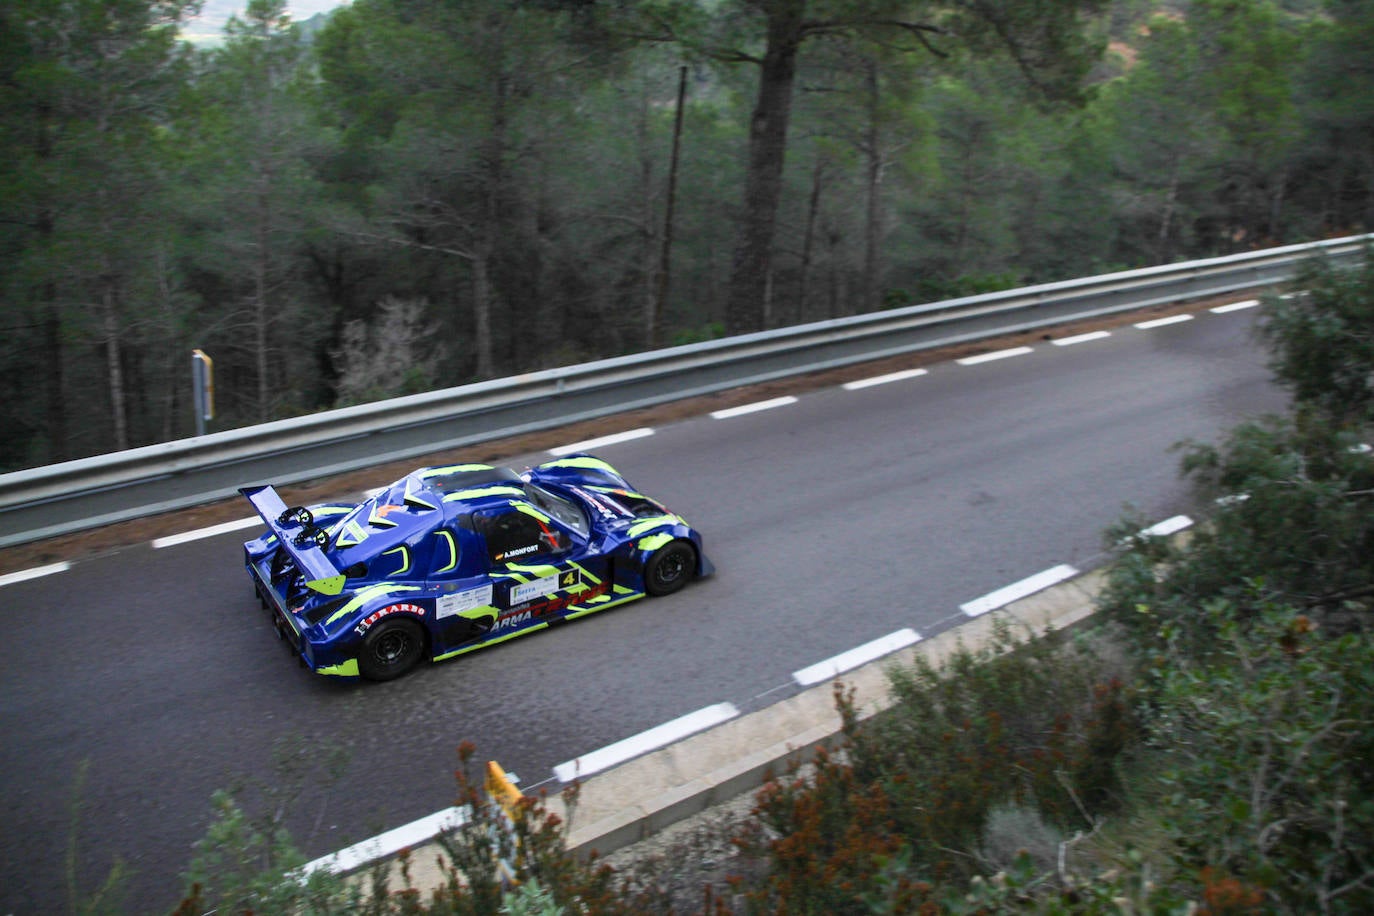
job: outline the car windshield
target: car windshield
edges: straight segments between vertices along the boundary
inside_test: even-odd
[[[457,492],[496,485],[521,486],[522,482],[518,474],[512,469],[503,467],[486,467],[479,465],[429,469],[419,473],[425,485],[445,495]]]
[[[586,515],[576,504],[533,483],[526,483],[525,488],[528,499],[536,506],[567,527],[586,537],[590,530]]]

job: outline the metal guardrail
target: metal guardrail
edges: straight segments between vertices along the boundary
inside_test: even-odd
[[[242,484],[258,482],[290,483],[698,395],[918,350],[978,340],[1165,303],[1272,286],[1290,278],[1301,260],[1321,254],[1338,263],[1355,261],[1374,236],[1358,236],[1022,288],[791,327],[526,374],[113,453],[0,475],[0,548],[233,496]]]

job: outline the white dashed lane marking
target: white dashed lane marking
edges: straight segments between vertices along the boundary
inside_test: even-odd
[[[715,419],[725,419],[784,406],[796,403],[798,399],[793,396],[786,396],[768,400],[715,411],[711,412],[710,416]]]
[[[348,873],[376,860],[425,843],[441,833],[464,826],[471,819],[467,807],[451,807],[389,831],[304,865],[300,870],[304,876],[319,871],[341,874]]]
[[[1111,337],[1111,333],[1107,331],[1095,331],[1060,339],[1056,339],[1051,342],[1056,346],[1064,347],[1102,339]]]
[[[1133,326],[1138,329],[1146,330],[1173,324],[1185,322],[1193,320],[1194,316],[1190,314],[1180,314],[1138,323]]]
[[[838,675],[918,642],[921,638],[914,630],[906,628],[794,672],[792,677],[796,683],[804,687],[824,682]]]
[[[851,391],[891,383],[921,376],[927,374],[927,369],[917,368],[849,382],[842,385],[843,389]]]
[[[1165,537],[1186,529],[1193,525],[1193,521],[1188,515],[1177,515],[1144,529],[1140,534],[1148,536]]]
[[[655,435],[655,429],[642,427],[623,432],[574,443],[567,445],[549,449],[549,454],[556,456],[561,456],[585,451],[589,451],[607,446],[650,436]]]
[[[971,601],[960,605],[960,610],[966,615],[972,617],[981,615],[1043,590],[1078,575],[1078,570],[1068,565],[1059,565]]]
[[[266,527],[260,518],[254,516],[180,534],[154,539],[151,543],[152,549],[161,549],[252,527]]]
[[[731,703],[720,703],[691,713],[554,767],[555,776],[564,783],[585,777],[724,722],[739,715],[738,709]]]
[[[1210,311],[1216,314],[1224,314],[1235,311],[1252,308],[1260,305],[1259,300],[1252,299],[1215,307],[1211,308]]]
[[[0,575],[0,587],[64,572],[70,569],[70,563],[66,562],[57,563],[6,574]]]
[[[1032,353],[1033,349],[1029,347],[1017,347],[968,357],[956,360],[959,365],[968,366],[1015,357]]]

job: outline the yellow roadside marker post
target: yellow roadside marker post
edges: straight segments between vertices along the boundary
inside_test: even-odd
[[[518,806],[525,796],[496,761],[488,761],[484,786],[489,798],[496,802],[499,809],[495,829],[504,831],[505,837],[493,837],[497,842],[497,849],[514,849],[517,842],[515,820]],[[514,862],[501,856],[498,860],[498,871],[504,885],[516,885]]]

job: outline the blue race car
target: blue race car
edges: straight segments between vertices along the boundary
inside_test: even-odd
[[[382,681],[400,676],[426,657],[439,661],[646,596],[674,593],[693,578],[712,574],[699,533],[654,500],[635,491],[613,467],[592,455],[578,454],[544,463],[523,473],[482,464],[421,468],[357,505],[287,506],[270,485],[240,489],[266,523],[269,532],[245,544],[246,565],[277,629],[305,665],[317,673]]]

